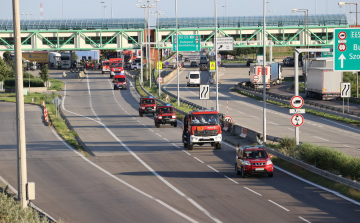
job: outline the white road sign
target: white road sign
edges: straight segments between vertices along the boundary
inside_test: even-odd
[[[210,89],[209,85],[200,85],[199,91],[200,89],[199,95],[201,100],[209,99],[210,97]]]
[[[58,97],[57,97],[53,99],[52,103],[56,105],[57,107],[61,104],[62,100]]]
[[[303,116],[299,114],[294,114],[291,118],[291,122],[295,127],[299,127],[303,124],[304,120]]]
[[[216,40],[216,44],[218,52],[219,51],[229,51],[233,50],[234,45],[234,41],[232,37],[218,37]]]
[[[298,109],[302,107],[304,103],[304,101],[302,97],[300,96],[295,96],[291,98],[290,102],[292,107],[296,109]]]
[[[289,113],[292,114],[305,114],[305,109],[289,109]]]
[[[254,75],[253,78],[254,82],[258,82],[259,80],[259,76],[258,75]]]
[[[340,83],[341,94],[341,98],[347,98],[351,97],[351,83],[349,82],[344,82]]]

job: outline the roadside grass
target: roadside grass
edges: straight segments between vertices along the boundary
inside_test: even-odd
[[[74,138],[78,136],[76,132],[69,129],[66,124],[64,118],[63,120],[59,114],[57,119],[56,116],[56,110],[55,106],[52,102],[56,96],[57,98],[62,96],[54,93],[56,92],[52,92],[52,94],[31,93],[27,95],[24,95],[24,103],[28,104],[32,104],[41,105],[42,100],[44,100],[48,111],[48,116],[50,121],[53,125],[61,137],[76,149],[82,152],[85,156],[90,156]],[[16,102],[16,93],[8,93],[6,94],[0,94],[0,101],[11,102]]]
[[[50,89],[49,87],[48,90],[53,90],[60,91],[62,90],[63,86],[64,85],[62,81],[56,79],[50,78],[49,80],[51,83]]]
[[[274,156],[271,161],[276,165],[294,174],[312,182],[324,187],[328,188],[332,190],[337,191],[346,196],[350,198],[355,200],[360,201],[360,191],[348,186],[331,180],[311,172],[298,166]]]
[[[306,113],[310,113],[318,116],[325,117],[335,120],[343,122],[356,126],[360,126],[360,121],[352,120],[353,119],[344,118],[340,116],[332,115],[324,112],[320,112],[315,110],[309,109],[305,109],[306,111]],[[262,102],[263,98],[246,92],[239,90],[233,90],[240,94],[254,98]],[[266,99],[267,102],[271,104],[278,105],[278,106],[291,109],[292,107],[288,104],[283,103],[270,100],[271,99]]]
[[[305,83],[303,82],[299,82],[299,92],[305,93]],[[291,86],[291,89],[294,90],[295,84],[295,82],[293,82]]]

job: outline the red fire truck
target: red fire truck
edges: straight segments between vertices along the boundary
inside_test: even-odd
[[[185,115],[183,122],[183,144],[185,148],[192,150],[194,144],[202,145],[206,143],[209,143],[217,149],[221,149],[222,143],[222,132],[219,117],[219,112],[212,110],[198,110],[189,112],[189,114]]]
[[[113,78],[115,74],[114,75],[114,71],[121,71],[119,72],[123,71],[123,63],[121,58],[111,58],[110,61],[110,78]]]
[[[108,60],[103,60],[102,63],[102,73],[104,74],[106,72],[110,72],[110,61]]]

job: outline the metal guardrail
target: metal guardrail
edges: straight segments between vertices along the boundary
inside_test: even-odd
[[[272,149],[265,146],[265,148],[269,153],[274,155],[284,160],[301,167],[311,172],[319,175],[324,177],[342,184],[346,185],[355,189],[360,190],[360,183],[348,179],[341,176],[336,175],[324,170],[322,170],[313,166],[291,157],[285,155],[277,151]],[[187,113],[179,109],[175,108],[175,110],[183,114],[187,114]],[[154,95],[150,94],[140,83],[141,88],[149,95]],[[165,103],[167,103],[159,99],[154,96],[155,99],[160,102]],[[165,90],[162,91],[166,92],[176,98],[176,96]],[[183,103],[188,103],[187,101],[180,99]],[[254,130],[254,134],[261,135],[261,133],[256,133]],[[283,103],[284,101],[277,99],[276,100]],[[254,92],[250,92],[248,93],[254,94],[254,93]],[[236,125],[242,128],[244,128],[242,126]],[[279,138],[274,137],[274,140]],[[240,89],[246,91],[248,90]],[[259,95],[258,93],[255,93],[256,94]],[[197,106],[200,107],[201,109],[201,106]]]
[[[342,109],[340,108],[335,108],[337,107],[323,105],[315,102],[304,100],[305,106],[304,104],[303,108],[315,110],[319,112],[322,112],[346,118],[357,121],[360,121],[360,113],[358,113],[351,111],[350,112],[346,111],[344,112],[346,113],[341,113]],[[291,96],[286,96],[275,93],[266,92],[267,97],[266,98],[270,100],[276,101],[282,103],[290,103]],[[235,89],[244,91],[244,92],[255,95],[261,97],[263,96],[262,91],[253,90],[253,89],[249,87],[236,85]]]

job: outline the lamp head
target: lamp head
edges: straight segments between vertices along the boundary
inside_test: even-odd
[[[294,13],[299,9],[292,9],[292,13]]]
[[[338,2],[338,5],[345,5],[347,3],[343,2]]]

